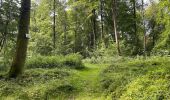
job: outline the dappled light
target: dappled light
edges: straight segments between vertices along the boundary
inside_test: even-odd
[[[170,100],[170,19],[170,0],[0,0],[0,100]]]

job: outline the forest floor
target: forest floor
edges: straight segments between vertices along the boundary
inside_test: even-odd
[[[59,67],[49,68],[51,69],[43,68],[35,68],[27,69],[22,76],[16,79],[11,79],[9,80],[1,78],[0,81],[0,100],[169,100],[170,96],[170,65],[170,57],[150,57],[146,59],[140,58],[135,59],[133,58],[124,58],[116,61],[112,61],[112,63],[102,64],[96,64],[84,63],[85,68],[81,69],[75,69],[63,67],[57,68]]]
[[[80,100],[101,100],[102,96],[100,95],[102,95],[102,91],[99,82],[100,84],[100,75],[103,70],[109,66],[109,64],[85,64],[86,68],[80,71],[78,71],[78,73],[73,77],[72,81],[76,83],[73,83],[74,85],[77,84],[78,88],[82,89],[81,90],[81,92],[73,99]]]
[[[7,100],[19,100],[17,99],[26,100],[41,100],[45,98],[48,100],[104,100],[101,97],[102,92],[100,89],[100,72],[109,66],[109,64],[93,64],[85,63],[85,68],[80,70],[70,69],[65,68],[61,69],[56,68],[52,69],[43,69],[39,68],[35,69],[27,69],[22,77],[19,78],[15,80],[9,80],[1,79],[0,82],[0,95],[1,95],[0,99]]]

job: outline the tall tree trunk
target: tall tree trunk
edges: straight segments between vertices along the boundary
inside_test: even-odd
[[[104,24],[103,13],[104,1],[105,0],[100,0],[100,8],[101,16],[100,14],[101,18],[101,42],[103,42],[104,32]]]
[[[117,1],[115,0],[113,0],[113,18],[114,28],[115,38],[117,47],[117,51],[119,56],[121,55],[119,41],[119,33],[117,31],[117,21],[116,23],[117,19],[116,18],[117,14],[116,16],[117,12],[117,9],[116,11],[117,7]]]
[[[95,15],[96,11],[95,9],[92,10],[92,14],[93,16],[91,18],[92,27],[92,31],[93,31],[90,37],[91,37],[91,41],[90,39],[91,45],[91,49],[95,49],[96,47],[96,13]]]
[[[64,17],[65,15],[64,24],[64,45],[66,45],[67,35],[67,13],[65,9],[64,10]]]
[[[135,52],[136,50],[135,54],[137,54],[139,49],[139,42],[137,32],[137,21],[136,8],[136,0],[131,1],[133,2],[133,8],[134,22],[134,33],[135,37],[134,35],[135,39],[134,38],[135,42],[135,49],[136,47]]]
[[[77,7],[74,8],[75,18],[75,23],[74,36],[75,40],[74,41],[74,53],[80,52],[79,51],[80,48],[78,48],[78,41],[79,43],[78,38],[78,27],[79,29],[78,24],[78,18],[77,9],[78,11]],[[77,2],[77,0],[74,0],[74,2]]]
[[[55,50],[56,44],[56,0],[54,0],[53,3],[53,46]]]
[[[144,0],[142,0],[142,13],[143,25],[144,30],[143,28],[144,32],[143,30],[144,34],[143,39],[144,39],[143,43],[144,41],[143,46],[144,50],[143,53],[144,51],[144,56],[146,56],[146,37],[145,24],[145,18],[144,20],[145,16],[144,9],[145,11],[144,6]]]
[[[136,18],[137,20],[136,11],[136,0],[133,0],[133,10],[134,14],[133,12],[134,16],[134,30],[136,36],[137,34],[137,25]]]
[[[11,78],[15,78],[19,76],[21,74],[22,74],[23,69],[25,64],[27,51],[28,41],[29,28],[30,22],[30,14],[31,0],[22,0],[21,3],[20,19],[19,20],[19,31],[17,39],[16,50],[16,51],[13,61],[11,68],[9,72],[9,77]]]

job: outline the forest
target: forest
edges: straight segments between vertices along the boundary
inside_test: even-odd
[[[0,0],[0,100],[170,100],[170,0]]]

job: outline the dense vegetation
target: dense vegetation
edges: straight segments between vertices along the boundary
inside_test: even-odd
[[[131,58],[123,58],[122,57],[113,60],[113,64],[90,64],[86,61],[84,61],[86,67],[80,69],[68,68],[67,66],[50,68],[34,68],[26,69],[23,75],[16,79],[5,79],[1,76],[0,84],[1,88],[0,93],[1,99],[14,100],[22,99],[25,100],[40,100],[44,99],[55,100],[66,100],[70,99],[87,100],[91,99],[98,100],[111,100],[115,99],[126,100],[137,100],[139,99],[144,100],[148,99],[153,100],[168,100],[170,95],[169,88],[169,80],[170,72],[169,68],[170,60],[168,57],[153,57],[143,60],[143,57]]]
[[[0,99],[5,100],[169,100],[170,98],[170,60],[169,56],[170,52],[170,0],[0,0]]]

